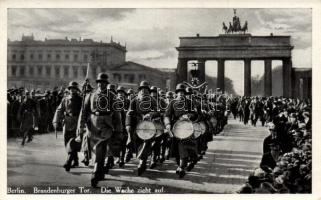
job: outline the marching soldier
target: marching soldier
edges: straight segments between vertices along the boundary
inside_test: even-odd
[[[114,166],[114,156],[120,157],[119,156],[119,152],[120,144],[118,144],[119,141],[116,139],[114,138],[110,141],[117,142],[117,144],[116,143],[112,144],[111,143],[107,144],[109,152],[108,150],[107,160],[105,168],[105,173],[108,173],[109,169],[112,169]],[[107,91],[108,93],[112,93],[115,97],[116,99],[116,85],[112,84],[108,84],[107,87]],[[116,134],[112,135],[115,136],[116,136]],[[117,105],[116,103],[115,105]]]
[[[126,144],[126,151],[125,158],[125,162],[129,162],[133,157],[134,146],[133,142],[128,142],[130,143]],[[127,94],[127,98],[129,102],[129,105],[131,101],[134,97],[135,99],[135,93],[133,89],[128,89]],[[127,133],[130,134],[130,138],[133,138],[133,133]],[[129,107],[128,105],[128,107],[127,110]]]
[[[158,117],[160,117],[160,113],[157,110],[157,103],[155,99],[150,96],[150,87],[148,82],[142,81],[138,89],[138,96],[131,101],[130,104],[129,109],[126,116],[126,127],[127,133],[135,133],[133,139],[135,144],[138,148],[137,157],[139,160],[138,170],[137,172],[139,176],[146,170],[146,164],[147,160],[151,153],[152,149],[152,142],[154,142],[154,139],[143,140],[139,138],[136,131],[136,127],[140,122],[144,120],[148,120],[152,121]]]
[[[176,91],[177,97],[172,101],[171,101],[165,113],[164,123],[166,128],[172,137],[171,132],[172,127],[180,118],[188,118],[192,121],[196,121],[198,118],[198,114],[195,107],[192,103],[192,101],[188,100],[185,95],[186,89],[183,84],[177,84],[175,93]],[[174,150],[173,154],[178,162],[179,165],[176,171],[180,178],[185,177],[185,169],[187,165],[188,159],[190,159],[190,163],[196,163],[198,159],[197,150],[197,141],[193,138],[189,138],[180,140],[176,139],[174,141],[177,145],[172,146],[179,148]]]
[[[82,97],[78,95],[79,90],[77,82],[71,81],[68,86],[70,93],[69,95],[64,97],[61,102],[56,111],[53,120],[53,126],[56,132],[60,122],[63,121],[63,126],[64,144],[67,150],[68,154],[66,162],[63,166],[66,171],[70,171],[70,167],[75,167],[79,165],[78,158],[78,152],[74,149],[67,147],[67,145],[72,139],[76,138],[77,123],[79,116],[82,104]],[[72,163],[73,161],[73,165],[71,165]]]
[[[126,112],[127,112],[129,107],[130,101],[127,97],[127,95],[123,86],[119,86],[117,89],[117,97],[118,103],[116,104],[117,106],[117,108],[121,114],[122,125],[123,125],[122,129],[125,134],[126,131],[125,122],[126,116]],[[127,144],[128,137],[127,135],[123,135],[125,136],[121,139],[121,143],[119,159],[118,161],[119,167],[123,167],[125,163],[126,146]]]
[[[18,121],[20,121],[20,132],[22,133],[23,137],[23,139],[21,145],[24,145],[25,143],[26,138],[28,137],[27,143],[28,142],[32,141],[32,132],[31,134],[32,129],[38,129],[37,122],[37,108],[36,103],[35,101],[31,99],[30,93],[31,92],[27,91],[25,93],[25,98],[22,102],[19,109],[18,114]]]
[[[120,113],[115,110],[113,106],[116,101],[116,97],[114,93],[107,91],[108,77],[106,73],[99,73],[96,80],[98,87],[96,91],[87,95],[85,98],[84,104],[82,108],[78,124],[78,128],[77,133],[78,137],[77,140],[82,137],[82,135],[85,131],[85,126],[87,129],[88,139],[89,145],[95,155],[93,175],[92,174],[91,183],[92,187],[96,187],[99,181],[104,179],[105,170],[104,165],[105,158],[107,154],[107,145],[112,142],[113,134],[119,134],[122,130],[121,118]]]

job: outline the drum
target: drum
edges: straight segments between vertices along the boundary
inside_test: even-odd
[[[154,123],[150,121],[146,121],[144,120],[140,122],[139,122],[136,127],[136,132],[139,138],[143,140],[148,140],[154,137],[156,133],[156,127]]]
[[[202,131],[202,126],[200,121],[199,123],[193,123],[193,134],[195,138],[197,138],[204,133]]]
[[[165,127],[164,127],[163,123],[162,123],[159,121],[154,121],[155,129],[156,127],[156,132],[155,137],[157,137],[161,136],[164,132]]]
[[[192,122],[188,120],[178,120],[174,125],[172,131],[175,137],[179,139],[184,139],[188,138],[192,136],[194,131],[194,127]]]

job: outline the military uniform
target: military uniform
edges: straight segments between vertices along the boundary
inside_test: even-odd
[[[33,128],[37,127],[37,109],[36,102],[29,97],[30,94],[27,90],[25,99],[21,104],[18,114],[18,118],[20,122],[20,132],[22,133],[23,137],[23,139],[21,145],[24,145],[27,137],[28,135],[28,139],[27,142],[29,142],[32,140],[32,136],[31,131]]]
[[[196,163],[198,159],[197,148],[197,141],[193,137],[181,140],[174,138],[172,148],[172,156],[176,157],[176,161],[178,162],[179,166],[176,171],[177,174],[179,174],[179,177],[183,177],[185,174],[185,167],[187,166],[187,162]],[[164,123],[167,129],[171,129],[176,122],[184,115],[188,116],[190,120],[194,121],[198,119],[198,114],[196,109],[191,100],[189,100],[184,96],[177,96],[173,101],[172,100],[166,110],[165,114]],[[176,88],[176,93],[181,92],[185,93],[185,86],[182,84],[178,84]]]
[[[53,120],[53,126],[56,130],[58,127],[59,122],[63,121],[63,128],[64,144],[67,148],[67,144],[71,142],[71,139],[74,139],[76,136],[77,124],[82,104],[82,97],[81,97],[76,93],[67,96],[63,98],[60,104],[56,110]],[[68,147],[67,149],[66,147],[68,155],[66,162],[64,165],[65,171],[69,171],[71,167],[71,162],[74,161],[73,167],[74,166],[78,166],[78,154],[77,150],[73,149],[71,148],[73,147]],[[78,87],[78,83],[74,82],[70,82],[68,89],[74,89],[79,90]]]
[[[139,95],[131,101],[126,117],[126,129],[128,129],[128,132],[132,132],[136,133],[136,127],[140,122],[146,118],[150,118],[152,121],[161,116],[157,109],[157,104],[156,100],[149,95],[150,90],[149,85],[146,81],[142,81],[139,86],[139,90],[141,93],[143,89],[148,90],[148,93],[146,94]],[[137,157],[140,161],[138,167],[138,175],[141,175],[146,169],[146,163],[148,158],[152,151],[152,143],[155,142],[154,138],[147,140],[143,140],[135,134],[133,134],[134,145],[136,145]]]
[[[113,105],[116,100],[116,96],[112,93],[107,90],[106,86],[108,83],[108,78],[107,74],[99,73],[97,78],[98,88],[95,92],[91,93],[86,96],[82,110],[80,115],[79,128],[77,132],[80,136],[86,126],[87,130],[87,134],[90,147],[96,155],[95,160],[93,175],[91,179],[91,185],[95,188],[100,180],[104,179],[104,163],[105,157],[107,153],[107,144],[112,143],[113,135],[116,134],[121,134],[122,128],[120,112],[115,111]]]

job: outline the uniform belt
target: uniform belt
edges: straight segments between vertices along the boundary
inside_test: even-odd
[[[100,112],[96,111],[98,112],[92,112],[93,115],[98,116],[109,116],[113,113]]]

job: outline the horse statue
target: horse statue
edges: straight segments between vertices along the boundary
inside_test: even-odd
[[[229,27],[227,32],[229,33],[233,33],[234,31],[234,29],[230,21],[229,23]]]
[[[244,35],[245,33],[248,29],[248,23],[246,20],[245,23],[241,29],[240,28],[241,33],[242,31]]]
[[[228,33],[228,29],[224,22],[223,22],[222,26],[223,25],[222,29],[225,33],[226,35]]]

